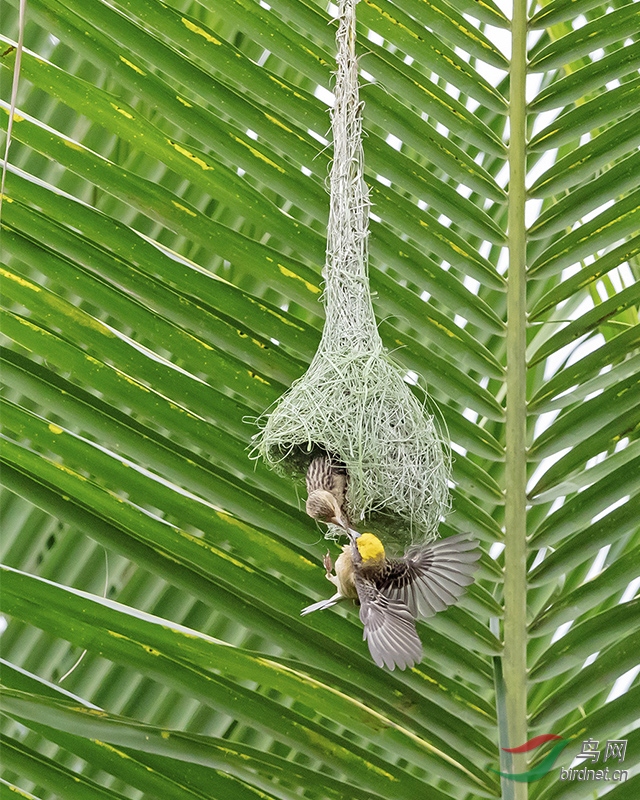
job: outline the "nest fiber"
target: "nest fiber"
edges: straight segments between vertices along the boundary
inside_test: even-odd
[[[405,373],[386,353],[378,332],[368,283],[368,240],[369,192],[364,181],[361,118],[355,50],[355,0],[342,0],[340,7],[335,102],[332,114],[334,156],[330,179],[330,212],[324,273],[326,320],[319,348],[307,372],[280,399],[272,412],[260,419],[261,429],[255,438],[256,450],[270,465],[295,475],[304,473],[311,458],[321,452],[329,453],[345,465],[349,476],[345,508],[355,527],[377,528],[390,544],[401,547],[433,538],[441,515],[448,509],[448,451],[432,417],[412,393],[405,379]]]

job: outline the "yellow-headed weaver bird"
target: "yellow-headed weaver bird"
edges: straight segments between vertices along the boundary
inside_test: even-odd
[[[312,459],[307,470],[306,481],[308,496],[306,503],[306,511],[313,518],[340,526],[347,532],[351,527],[344,506],[348,478],[346,469],[338,461],[327,454],[323,454]]]
[[[335,576],[329,553],[324,560],[327,578],[337,587],[337,592],[331,597],[308,606],[302,610],[301,615],[328,608],[345,599],[355,600],[360,606],[360,618],[364,627],[363,637],[367,642],[373,660],[380,667],[386,666],[390,669],[411,667],[422,660],[422,645],[416,630],[416,619],[429,617],[455,603],[472,582],[480,552],[471,536],[467,534],[460,534],[426,545],[410,547],[402,558],[386,558],[383,542],[371,533],[360,534],[350,528],[348,532],[350,540],[335,563]]]

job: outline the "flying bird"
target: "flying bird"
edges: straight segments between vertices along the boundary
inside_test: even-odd
[[[331,597],[308,606],[302,610],[301,615],[328,608],[345,599],[355,600],[360,607],[360,618],[364,627],[363,637],[367,642],[373,661],[381,667],[406,669],[422,660],[422,645],[416,630],[416,620],[429,617],[455,603],[472,582],[480,552],[471,536],[467,534],[460,534],[426,545],[410,547],[402,558],[387,558],[382,542],[372,533],[359,534],[349,528],[350,543],[345,545],[335,564],[335,575],[329,554],[324,559],[327,577],[337,587],[337,592]]]
[[[315,519],[342,527],[346,531],[350,531],[350,523],[344,507],[348,477],[346,469],[341,463],[327,454],[314,457],[309,465],[306,476],[306,481],[308,496],[306,503],[306,512]]]

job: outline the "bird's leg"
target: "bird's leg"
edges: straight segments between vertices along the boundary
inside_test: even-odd
[[[325,577],[331,582],[339,589],[339,585],[337,576],[333,574],[333,570],[334,566],[329,552],[328,550],[324,557],[323,562],[325,569]]]
[[[333,571],[333,564],[329,549],[323,559],[323,564],[325,568],[326,572],[326,578],[331,579]]]

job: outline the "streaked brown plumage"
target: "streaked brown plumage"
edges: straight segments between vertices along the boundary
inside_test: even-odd
[[[364,627],[363,638],[367,641],[372,658],[379,667],[386,666],[390,669],[411,667],[422,660],[422,646],[416,630],[415,621],[432,615],[455,603],[472,582],[480,552],[474,540],[467,534],[460,534],[426,545],[410,548],[401,559],[386,558],[383,545],[377,537],[370,533],[358,534],[354,531],[349,531],[351,543],[345,546],[335,565],[335,575],[331,574],[331,559],[324,557],[327,576],[338,590],[332,597],[305,607],[301,615],[331,607],[343,599],[354,599],[360,606],[360,618]]]
[[[307,470],[306,481],[308,496],[306,503],[306,511],[312,517],[321,521],[337,525],[348,531],[350,527],[349,520],[344,507],[348,476],[345,468],[336,460],[327,455],[321,455],[312,459]]]

